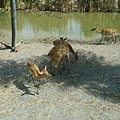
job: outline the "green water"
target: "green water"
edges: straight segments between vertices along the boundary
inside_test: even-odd
[[[98,25],[99,25],[99,29],[106,28],[116,28],[118,29],[118,33],[120,33],[120,14],[118,13],[63,13],[43,12],[35,13],[23,12],[17,12],[17,38],[16,36],[17,42],[18,42],[22,40],[25,41],[30,41],[35,39],[46,38],[57,38],[62,37],[60,36],[71,38],[69,39],[87,40],[99,38],[101,37],[101,35],[95,32],[94,32],[89,31],[94,27]],[[0,13],[0,40],[7,41],[11,41],[11,17],[10,12],[6,12],[8,13]]]

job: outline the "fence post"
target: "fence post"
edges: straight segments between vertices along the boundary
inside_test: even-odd
[[[16,52],[15,47],[16,33],[16,5],[15,0],[10,0],[11,12],[11,20],[12,34],[12,44],[13,52],[15,52],[15,50]]]

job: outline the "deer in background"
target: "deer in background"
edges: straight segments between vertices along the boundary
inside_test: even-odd
[[[100,41],[100,45],[101,43],[104,36],[106,36],[106,40],[108,35],[112,35],[112,37],[114,40],[114,44],[115,44],[117,40],[117,36],[115,35],[118,30],[114,28],[107,28],[100,30],[98,30],[98,26],[92,29],[91,30],[91,31],[95,31],[101,34],[102,36]],[[108,39],[107,42],[108,44]],[[110,43],[111,45],[111,42]]]
[[[52,75],[55,75],[53,71],[53,66],[52,66],[54,63],[54,66],[58,71],[61,75],[63,73],[59,70],[58,65],[62,58],[63,60],[63,64],[65,62],[64,59],[65,58],[67,57],[68,61],[68,73],[69,75],[70,63],[69,52],[70,52],[69,48],[67,44],[63,44],[59,45],[56,45],[49,51],[48,56],[51,58],[49,64]]]
[[[72,47],[69,43],[64,40],[68,39],[66,38],[63,39],[63,37],[59,37],[61,38],[53,41],[53,45],[56,45],[54,46],[59,45],[66,44],[64,45],[68,46],[69,50],[74,56],[76,61],[78,60],[78,52],[79,51],[75,52]]]
[[[33,81],[35,87],[37,87],[37,94],[38,92],[39,85],[38,82],[39,77],[40,78],[49,77],[50,79],[51,76],[46,69],[47,69],[47,66],[45,66],[45,67],[41,72],[37,66],[36,64],[35,66],[35,63],[31,61],[30,60],[27,64],[29,70],[30,76],[32,76],[34,80]],[[28,82],[29,84],[30,82],[30,77]],[[36,83],[35,84],[35,82],[36,82]]]

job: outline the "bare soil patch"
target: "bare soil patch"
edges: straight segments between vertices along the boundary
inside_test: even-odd
[[[28,84],[28,75],[29,75],[27,66],[27,62],[30,60],[34,61],[40,69],[43,69],[45,65],[47,65],[50,59],[47,55],[50,50],[53,46],[51,43],[46,42],[42,43],[42,42],[33,43],[25,44],[23,43],[17,48],[18,52],[14,53],[9,50],[4,48],[4,46],[0,45],[0,95],[1,93],[0,100],[0,119],[3,120],[9,119],[11,120],[15,119],[30,120],[65,120],[118,120],[120,119],[120,114],[119,116],[120,110],[120,45],[118,44],[112,45],[114,44],[108,45],[92,45],[75,43],[71,43],[74,49],[79,52],[79,58],[77,62],[75,62],[73,56],[70,56],[71,62],[71,66],[70,75],[67,74],[67,70],[61,75],[56,72],[56,76],[53,76],[49,79],[46,80],[49,82],[45,83],[42,79],[40,82],[40,86],[39,95],[36,94],[36,88],[34,88],[33,83]]]

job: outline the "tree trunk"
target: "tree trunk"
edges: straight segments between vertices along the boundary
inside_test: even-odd
[[[119,0],[114,0],[115,4],[115,8],[118,9],[120,7],[118,6]]]
[[[5,6],[5,0],[0,0],[0,8],[4,8]]]
[[[49,0],[46,0],[46,10],[49,10]]]

